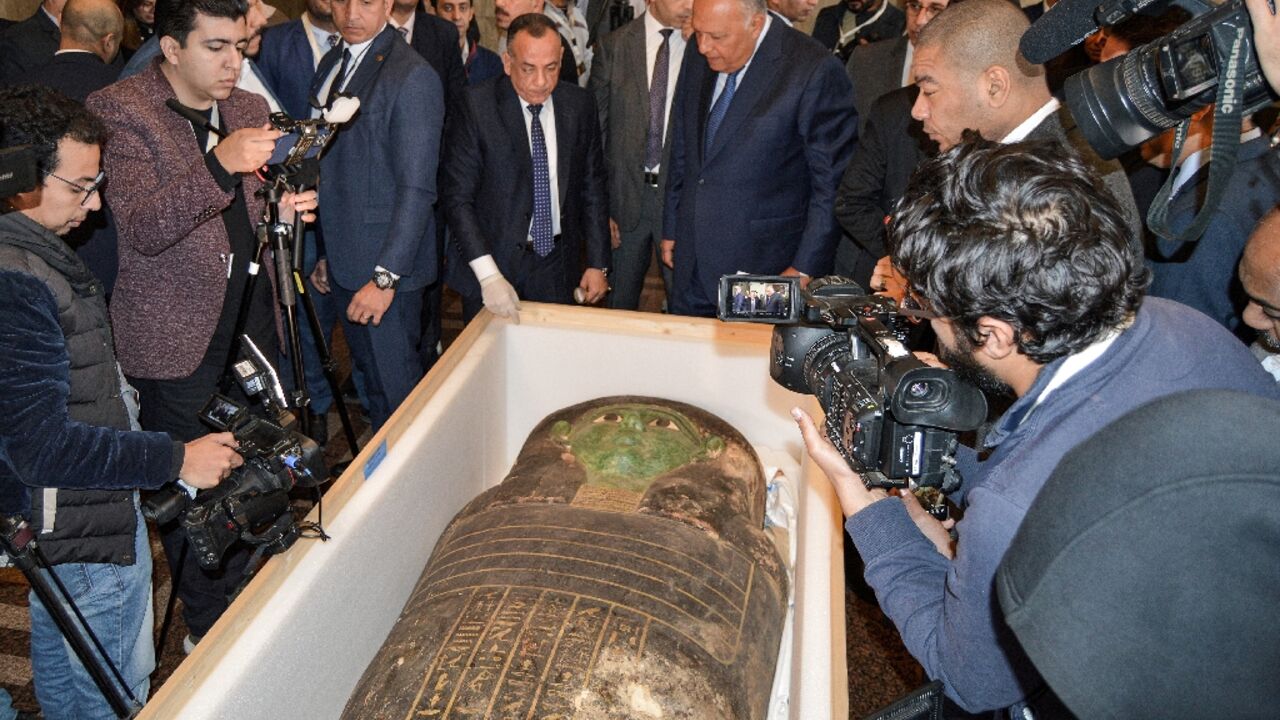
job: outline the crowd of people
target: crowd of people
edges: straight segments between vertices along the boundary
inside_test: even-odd
[[[1212,110],[1192,116],[1177,158],[1167,133],[1115,162],[1090,148],[1064,102],[1056,68],[1028,63],[1017,48],[1034,9],[998,0],[843,0],[816,13],[811,36],[792,26],[809,21],[816,4],[802,0],[647,0],[625,23],[611,0],[495,0],[494,27],[481,29],[471,0],[309,0],[297,20],[257,0],[45,0],[31,17],[0,30],[0,149],[31,146],[38,182],[0,200],[0,357],[3,363],[0,513],[25,516],[134,693],[144,698],[152,668],[150,562],[137,494],[179,478],[193,490],[214,486],[241,462],[230,435],[207,432],[197,413],[222,382],[244,336],[287,367],[275,262],[259,245],[267,165],[284,137],[269,117],[319,118],[342,97],[360,102],[318,162],[319,181],[290,188],[278,201],[281,220],[305,222],[300,259],[325,339],[341,323],[356,393],[373,429],[381,427],[439,356],[443,286],[459,293],[466,320],[485,310],[518,323],[522,300],[637,309],[645,277],[657,261],[669,313],[715,316],[721,276],[741,272],[807,279],[837,273],[935,314],[936,359],[1010,404],[976,448],[962,450],[961,521],[944,527],[911,500],[868,490],[802,412],[796,416],[808,449],[834,483],[870,585],[911,652],[964,712],[1047,707],[1051,693],[995,604],[996,573],[1024,517],[1061,458],[1104,425],[1151,401],[1187,390],[1223,390],[1276,399],[1280,358],[1280,160],[1268,111],[1245,119],[1227,193],[1198,242],[1171,242],[1145,222],[1157,188],[1170,179],[1168,226],[1181,231],[1194,221],[1212,160]],[[35,597],[31,602],[33,675],[44,718],[115,717]],[[178,526],[160,529],[193,647],[223,612],[250,556],[233,551],[219,572],[201,570]],[[1090,46],[1101,61],[1132,50],[1185,19],[1174,13],[1102,30]],[[323,442],[333,397],[304,321],[301,346],[310,398],[307,427]],[[1265,75],[1280,81],[1280,28],[1263,0],[1249,0]],[[734,294],[733,310],[783,316],[792,300],[770,283]],[[72,582],[100,572],[112,582]]]

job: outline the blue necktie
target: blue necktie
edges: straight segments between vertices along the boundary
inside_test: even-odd
[[[741,70],[728,74],[721,93],[714,104],[708,116],[704,141],[704,157],[708,155],[715,135],[726,115],[736,87],[736,77]]]
[[[548,157],[545,139],[539,115],[543,106],[539,104],[527,106],[531,115],[531,136],[533,175],[533,219],[530,233],[535,253],[540,257],[546,257],[554,247],[550,182]]]
[[[661,161],[669,68],[669,43],[672,29],[667,28],[660,31],[663,39],[657,52],[653,69],[649,100],[649,120],[644,164],[646,169],[651,169],[659,165]]]

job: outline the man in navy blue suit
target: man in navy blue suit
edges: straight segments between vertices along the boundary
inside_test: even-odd
[[[570,303],[580,288],[583,302],[595,303],[606,294],[610,251],[605,169],[598,121],[592,94],[572,83],[558,81],[562,59],[567,58],[553,22],[538,12],[517,17],[510,23],[504,64],[507,76],[466,90],[456,122],[451,121],[445,172],[444,199],[452,233],[448,282],[463,296],[465,315],[470,318],[484,305],[494,313],[518,321],[519,300]]]
[[[473,22],[475,10],[471,0],[432,0],[436,15],[454,24],[459,34],[461,54],[467,86],[476,85],[490,79],[499,77],[504,74],[502,62],[497,54],[479,45],[479,33],[474,28]]]
[[[320,193],[327,208],[322,216],[325,248],[311,278],[320,292],[332,292],[345,315],[344,333],[363,381],[362,399],[375,429],[381,427],[421,378],[424,369],[417,351],[420,336],[423,289],[437,279],[433,205],[436,199],[437,164],[445,109],[443,88],[437,72],[401,38],[387,20],[393,0],[332,0],[333,17],[344,41],[325,56],[312,79],[311,96],[323,106],[340,94],[358,97],[361,105],[354,119],[343,127],[321,160]]]
[[[692,23],[698,43],[687,48],[672,114],[671,143],[663,226],[662,259],[675,270],[670,309],[677,314],[714,316],[719,276],[738,272],[818,276],[829,273],[840,234],[834,215],[834,196],[856,141],[857,120],[851,83],[838,60],[811,39],[769,16],[763,0],[695,0]]]

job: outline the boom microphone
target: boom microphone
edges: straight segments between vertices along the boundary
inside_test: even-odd
[[[202,115],[197,111],[189,107],[184,105],[174,98],[171,98],[165,101],[166,106],[173,111],[189,121],[194,125],[205,129],[221,138],[225,138],[226,134],[220,129],[214,126]]]
[[[1021,54],[1032,64],[1042,64],[1081,42],[1100,27],[1095,15],[1099,5],[1098,0],[1061,0],[1043,14],[1022,36],[1019,47]]]

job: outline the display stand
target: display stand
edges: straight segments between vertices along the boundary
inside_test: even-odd
[[[781,389],[767,376],[770,327],[650,314],[525,303],[519,326],[481,312],[323,498],[328,543],[305,540],[270,561],[144,709],[141,718],[335,718],[390,629],[448,522],[474,495],[501,481],[533,426],[551,411],[596,397],[625,394],[659,396],[692,404],[723,417],[755,445],[780,449],[800,460],[795,611],[790,684],[785,689],[791,719],[847,717],[843,568],[839,505],[827,481],[806,457],[788,410],[796,403],[817,412],[816,400]]]

